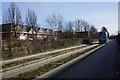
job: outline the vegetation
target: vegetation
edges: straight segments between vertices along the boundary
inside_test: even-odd
[[[13,69],[16,68],[29,64],[40,61],[47,59],[51,57],[53,57],[63,54],[76,50],[83,48],[84,47],[79,47],[77,48],[73,49],[75,48],[68,50],[62,51],[50,54],[46,55],[44,55],[37,57],[32,58],[20,61],[13,62],[8,64],[2,65],[2,68],[6,70],[3,71],[3,72],[7,70],[5,69],[7,68]],[[39,61],[34,61],[37,60]],[[32,63],[32,61],[33,61],[33,62]],[[13,67],[14,66],[16,67]]]
[[[3,41],[2,44],[2,58],[3,60],[15,58],[24,56],[31,55],[33,54],[33,50],[32,41],[27,41],[29,40],[25,41],[20,40],[22,41],[18,40],[11,40],[11,52],[12,56],[10,58],[9,55],[9,44],[8,46],[9,41]],[[49,50],[64,48],[75,45],[80,45],[81,43],[81,39],[76,40],[70,39],[53,40],[52,39],[49,43],[49,41],[45,39],[41,41],[37,41],[35,42],[36,44],[34,47],[35,50],[34,53],[35,54],[42,52],[51,51]]]
[[[54,36],[55,40],[49,40],[46,38],[45,38],[41,41],[37,41],[36,38],[34,40],[34,35],[38,34],[35,28],[35,27],[37,24],[37,16],[33,10],[28,9],[27,15],[26,13],[26,18],[24,24],[22,21],[22,19],[19,8],[18,7],[13,1],[8,8],[8,11],[6,13],[7,17],[3,17],[3,22],[6,23],[10,23],[15,36],[15,40],[13,35],[13,39],[11,40],[10,36],[8,41],[3,41],[2,47],[3,51],[3,59],[10,59],[23,56],[34,54],[41,52],[42,52],[54,49],[64,48],[69,46],[78,45],[82,43],[82,39],[74,34],[75,32],[86,31],[90,31],[91,29],[91,36],[96,35],[97,31],[97,29],[89,24],[89,23],[84,20],[80,19],[78,19],[74,21],[67,21],[69,22],[65,23],[63,16],[58,14],[59,15],[54,14],[46,18],[46,21],[49,25],[55,32]],[[16,39],[17,33],[16,35],[17,30],[16,26],[19,25],[24,25],[22,24],[26,25],[32,28],[32,33],[36,32],[35,33],[37,34],[33,34],[32,39],[33,37],[33,41],[17,41]],[[11,30],[9,30],[9,34],[11,37]],[[93,38],[92,36],[91,38]],[[93,32],[95,33],[92,33]]]
[[[31,41],[24,41],[12,40],[11,43],[11,52],[12,56],[10,58],[9,55],[9,41],[2,41],[2,58],[3,60],[8,59],[16,58],[17,57],[24,56],[32,54],[33,45],[32,47],[31,44],[32,44]]]
[[[34,33],[35,31],[37,35],[37,30],[35,30],[35,26],[37,25],[37,17],[34,11],[32,11],[29,9],[28,8],[28,12],[26,16],[26,20],[25,21],[28,26],[31,27],[32,31],[32,35],[33,41],[32,43],[33,47],[33,54],[35,52],[35,48],[34,48],[36,44],[35,40],[36,42],[36,38]]]
[[[10,37],[9,37],[9,40],[8,40],[9,57],[12,57],[11,50],[13,50],[11,49],[11,35],[14,36],[12,37],[13,39],[15,39],[15,40],[17,39],[17,33],[16,32],[17,32],[17,29],[15,28],[18,24],[21,24],[23,22],[21,21],[21,14],[19,9],[18,6],[15,3],[12,2],[9,7],[6,13],[7,15],[3,17],[3,23],[10,23],[11,24],[11,29],[8,31]],[[13,31],[13,34],[11,34],[11,31]],[[14,37],[14,38],[13,37]]]
[[[103,26],[101,29],[102,32],[107,32],[109,38],[109,33],[106,27]]]
[[[27,72],[23,74],[21,74],[10,79],[11,80],[17,79],[18,80],[25,80],[23,79],[28,80],[30,80],[35,78],[53,69],[63,64],[64,64],[69,61],[85,53],[86,52],[87,52],[99,46],[101,45],[99,45],[97,46],[96,46],[90,49],[86,50],[85,51],[80,53],[81,52],[79,52],[68,57],[60,60],[58,61],[52,62],[43,66],[40,67],[32,71]]]

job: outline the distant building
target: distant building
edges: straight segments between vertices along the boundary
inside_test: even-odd
[[[84,39],[89,39],[90,35],[90,32],[86,31],[87,32],[75,32],[75,34],[76,36],[81,38]]]
[[[90,32],[86,31],[87,32],[75,32],[76,37],[81,38],[82,38],[83,41],[82,42],[83,44],[87,44],[91,42],[90,36]]]
[[[11,30],[11,34],[12,33],[11,29],[11,25],[9,24],[4,24],[0,25],[0,26],[2,30],[0,33],[2,34],[2,40],[8,40],[10,38],[10,34],[9,34]]]
[[[32,28],[28,27],[30,26],[20,25],[18,25],[14,28],[16,29],[17,39],[20,40],[33,40],[32,34],[33,36],[32,31],[33,31]],[[52,29],[44,28],[35,27],[34,29],[35,29],[33,33],[34,33],[35,36],[33,37],[36,37],[37,40],[41,40],[45,38],[50,39],[54,39],[54,35],[55,33]],[[0,27],[2,27],[2,31],[1,30],[2,36],[2,40],[8,40],[9,38],[14,39],[13,34],[13,30],[11,26],[11,24],[2,24],[2,26],[1,25]],[[11,32],[11,37],[10,35]]]

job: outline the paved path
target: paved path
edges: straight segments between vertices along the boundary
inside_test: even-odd
[[[119,60],[120,52],[118,48],[118,45],[116,40],[114,40],[110,42],[110,43],[106,45],[102,48],[89,56],[78,63],[74,65],[60,74],[55,77],[58,78],[54,80],[57,80],[59,78],[70,78],[68,79],[75,78],[73,79],[78,78],[76,79],[85,78],[89,78],[87,79],[94,78],[118,78],[119,72],[118,74],[120,66],[119,65]]]

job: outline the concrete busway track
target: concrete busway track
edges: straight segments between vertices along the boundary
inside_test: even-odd
[[[68,50],[64,50],[64,51],[59,51],[60,52],[52,53],[47,55],[43,55],[36,58],[26,59],[26,60],[22,60],[22,61],[15,61],[15,62],[9,63],[1,66],[3,66],[2,72],[9,71],[9,70],[15,69],[15,68],[21,67],[21,66],[29,65],[29,64],[35,63],[39,61],[42,61],[48,59],[49,58],[55,57],[55,56],[62,55],[64,53],[64,54],[73,51],[86,47],[87,45],[84,46],[81,46],[76,48],[73,48]],[[11,65],[11,66],[7,66],[7,65]],[[20,63],[18,64],[18,63]],[[57,53],[57,54],[56,54]],[[6,67],[5,67],[6,66]]]
[[[91,50],[76,58],[70,61],[69,61],[66,63],[54,69],[49,71],[49,72],[46,73],[41,75],[41,76],[36,77],[34,80],[43,79],[47,78],[51,78],[58,74],[67,68],[76,63],[80,60],[84,58],[97,50],[104,46],[106,44],[102,44],[104,45],[98,46],[99,47],[92,49],[94,50]]]
[[[96,45],[93,45],[86,47],[82,49],[78,49],[78,50],[72,52],[68,52],[68,53],[57,56],[43,61],[41,61],[31,64],[24,66],[23,66],[19,68],[18,68],[8,71],[2,73],[2,77],[5,78],[10,78],[23,73],[27,72],[31,70],[33,70],[39,67],[49,63],[57,61],[72,55],[78,53],[78,52],[82,52],[89,49],[94,47],[97,46],[98,46],[98,44],[94,44]]]
[[[8,64],[11,63],[18,61],[26,60],[27,59],[36,58],[40,56],[54,53],[67,50],[73,49],[86,46],[85,43],[84,45],[76,46],[68,48],[61,49],[53,51],[41,53],[40,54],[36,54],[23,57],[13,59],[2,61],[1,60],[2,65]]]

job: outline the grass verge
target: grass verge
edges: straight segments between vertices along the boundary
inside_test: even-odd
[[[34,70],[24,73],[9,79],[10,80],[16,80],[14,79],[21,80],[30,80],[35,78],[53,69],[63,64],[64,64],[69,61],[77,57],[78,57],[83,54],[99,46],[101,45],[99,45],[97,46],[96,46],[87,50],[84,51],[80,53],[79,52],[68,57],[60,60],[58,61],[52,62],[43,66],[40,67]]]
[[[75,50],[80,49],[84,47],[87,47],[85,46],[81,47],[80,47],[68,50],[58,52],[49,54],[47,55],[42,56],[35,58],[28,59],[20,61],[18,61],[11,63],[3,65],[2,64],[3,72],[4,72],[9,70],[10,68],[10,70],[13,69],[23,66],[34,63],[40,61],[42,61],[51,57],[53,57],[67,53]],[[39,61],[39,59],[40,59],[40,60]],[[35,60],[36,60],[36,61],[35,62]],[[13,67],[14,66],[16,67]],[[8,69],[7,69],[7,68],[8,68]]]

